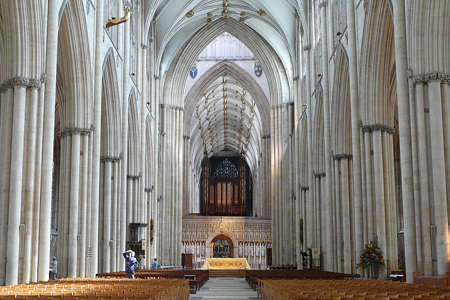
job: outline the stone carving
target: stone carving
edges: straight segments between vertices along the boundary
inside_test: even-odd
[[[325,8],[327,5],[327,1],[325,0],[321,2],[318,7],[321,8]]]
[[[4,93],[6,92],[8,88],[13,88],[17,86],[23,86],[29,88],[34,88],[38,89],[41,87],[42,83],[42,78],[46,78],[46,76],[42,75],[41,79],[37,79],[27,78],[22,76],[18,76],[5,81],[0,87],[0,93]]]
[[[118,162],[120,161],[120,157],[106,156],[104,156],[100,158],[100,161],[103,162]]]
[[[57,135],[61,138],[64,138],[68,136],[75,135],[82,135],[82,136],[90,134],[92,130],[89,128],[66,128]]]
[[[332,155],[332,158],[335,160],[343,160],[347,159],[348,160],[352,159],[352,154],[335,154],[337,155]]]
[[[177,106],[166,104],[160,104],[160,107],[163,108],[171,108],[169,109],[184,111],[184,108],[179,106]]]
[[[392,127],[386,125],[380,124],[366,125],[362,125],[361,123],[360,127],[361,127],[363,132],[368,132],[381,131],[386,132],[392,134],[396,133],[396,129]]]
[[[412,77],[413,84],[416,85],[420,83],[425,84],[426,84],[433,81],[438,81],[442,83],[450,83],[450,75],[448,74],[443,73],[439,72],[434,72],[436,73],[430,73],[418,75]]]

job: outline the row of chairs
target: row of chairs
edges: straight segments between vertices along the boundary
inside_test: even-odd
[[[151,270],[143,269],[141,270],[137,270],[135,274],[135,278],[148,279],[156,279],[160,278],[171,279],[177,278],[178,279],[189,278],[191,279],[194,275],[195,281],[195,286],[195,290],[199,290],[209,279],[209,270],[180,269],[176,270],[164,270],[160,269],[156,270]],[[125,272],[121,272],[101,273],[96,274],[97,277],[110,278],[125,278]],[[191,282],[191,288],[193,288],[192,284],[194,283],[192,279]]]
[[[165,299],[176,300],[180,299],[185,300],[189,299],[190,295],[189,286],[189,280],[181,279],[147,280],[134,279],[88,279],[76,278],[74,279],[61,279],[51,281],[0,287],[0,299],[43,299],[47,300],[52,299],[111,299],[115,300],[122,299],[135,299],[139,300],[147,299],[158,300]]]
[[[274,299],[279,300],[295,299],[302,300],[316,300],[320,299],[335,300],[364,300],[369,299],[388,300],[392,299],[415,300],[427,300],[450,299],[450,290],[445,288],[438,288],[401,282],[397,282],[382,280],[260,280],[258,288],[259,294],[263,300],[270,300]]]
[[[309,269],[305,270],[246,270],[246,280],[250,286],[254,289],[256,289],[258,285],[258,281],[265,279],[347,279],[360,278],[359,274],[350,274],[333,272],[318,270]]]

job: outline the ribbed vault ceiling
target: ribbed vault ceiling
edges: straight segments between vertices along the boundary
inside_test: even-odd
[[[198,156],[206,150],[209,156],[216,154],[217,152],[230,150],[254,158],[258,157],[258,150],[260,147],[261,125],[261,119],[255,102],[252,96],[235,79],[225,74],[218,78],[207,88],[206,92],[198,102],[191,121],[191,143],[193,152]]]
[[[166,71],[171,60],[175,55],[177,50],[200,29],[222,18],[233,18],[256,32],[262,37],[275,49],[289,73],[292,67],[291,62],[292,55],[295,50],[296,18],[304,19],[304,11],[305,1],[295,0],[199,0],[184,1],[174,0],[146,0],[144,6],[148,13],[147,24],[155,23],[156,37],[155,42],[160,66],[162,74]]]

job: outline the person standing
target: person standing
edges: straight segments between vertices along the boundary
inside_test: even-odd
[[[151,269],[158,269],[158,263],[157,258],[154,258],[154,261],[151,267]]]
[[[53,259],[51,263],[50,264],[50,280],[55,280],[57,275],[57,261],[56,257],[53,257]]]
[[[134,279],[135,271],[137,269],[137,265],[138,263],[136,258],[135,257],[135,252],[131,250],[127,250],[127,251],[123,253],[123,255],[126,261],[126,268],[125,272],[126,278],[129,278]]]

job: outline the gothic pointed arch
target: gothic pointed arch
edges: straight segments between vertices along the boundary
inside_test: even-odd
[[[341,43],[338,43],[335,60],[336,64],[334,74],[334,78],[332,90],[331,100],[331,135],[332,139],[331,141],[333,150],[335,154],[350,154],[352,149],[351,144],[351,119],[350,94],[349,81],[348,58],[345,50]]]
[[[140,121],[138,106],[138,99],[137,94],[135,89],[133,88],[131,92],[129,97],[129,101],[128,130],[129,130],[128,135],[129,138],[128,143],[128,175],[137,175],[139,169],[138,167],[139,161],[138,157],[139,155],[139,151],[138,147],[140,136]]]
[[[325,172],[325,162],[324,158],[325,152],[323,141],[324,141],[324,130],[323,107],[323,98],[322,87],[323,86],[319,85],[316,90],[315,95],[315,103],[312,114],[313,119],[312,120],[313,127],[312,129],[313,133],[312,134],[313,138],[312,140],[313,148],[316,149],[315,153],[315,157],[309,159],[313,159],[313,171],[316,173],[321,173]]]
[[[66,3],[61,19],[58,42],[58,68],[59,86],[57,89],[57,96],[60,108],[60,113],[61,129],[72,128],[89,128],[93,121],[93,113],[89,108],[92,104],[92,92],[90,76],[91,72],[91,59],[89,45],[88,41],[84,37],[88,36],[88,33],[83,5],[80,1],[71,0]],[[80,20],[74,23],[73,20]]]
[[[192,149],[191,154],[195,156],[194,168],[199,169],[201,158],[203,151],[203,144],[197,140],[200,138],[199,132],[194,136],[192,136],[192,128],[198,124],[192,124],[192,116],[199,101],[207,91],[207,88],[212,85],[217,78],[227,74],[227,77],[237,80],[242,87],[250,94],[255,101],[259,118],[255,121],[262,126],[259,131],[259,125],[254,128],[258,129],[252,139],[252,147],[249,152],[250,156],[246,157],[252,170],[254,171],[261,151],[261,137],[270,134],[270,112],[269,103],[264,93],[256,81],[246,72],[243,69],[231,61],[225,60],[211,67],[195,84],[191,89],[185,99],[185,113],[184,124],[185,136],[190,136],[190,141]]]
[[[368,37],[362,41],[361,52],[361,84],[364,88],[362,90],[361,116],[364,124],[381,124],[394,127],[394,115],[397,108],[397,101],[396,97],[392,98],[391,85],[396,83],[392,81],[395,74],[394,33],[393,23],[388,1],[384,0],[376,4],[370,2],[366,8],[368,12],[364,27],[364,34]]]
[[[213,40],[222,33],[228,32],[245,44],[260,61],[266,73],[268,79],[270,95],[269,102],[272,104],[288,102],[290,93],[289,91],[290,81],[287,76],[287,73],[280,59],[277,54],[269,44],[260,36],[255,32],[246,27],[244,31],[241,24],[236,20],[230,18],[228,19],[219,19],[208,26],[205,26],[179,49],[176,56],[171,61],[167,74],[164,79],[164,100],[166,104],[178,105],[182,105],[184,89],[186,84],[187,75],[194,61],[205,47]]]
[[[119,101],[120,95],[118,88],[118,82],[115,59],[111,48],[107,55],[103,66],[102,87],[102,132],[101,136],[102,140],[101,145],[101,156],[119,157],[121,150],[121,109]]]

